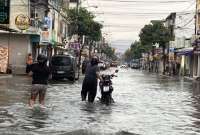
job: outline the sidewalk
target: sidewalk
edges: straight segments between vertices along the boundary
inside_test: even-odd
[[[11,74],[0,74],[0,79],[11,78],[14,76]]]
[[[184,79],[191,80],[189,81],[194,81],[195,79],[196,78],[185,76],[184,75]]]

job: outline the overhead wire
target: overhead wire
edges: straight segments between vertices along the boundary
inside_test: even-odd
[[[189,6],[181,11],[182,12],[186,11],[192,7],[192,6],[196,5],[196,1],[193,1]]]
[[[182,26],[179,26],[182,28],[190,24],[194,19],[193,17],[192,19]]]
[[[137,0],[139,1],[135,0],[102,0],[100,1],[108,2],[123,3],[182,3],[191,2],[191,0],[182,0],[178,1],[178,0],[175,1],[171,0],[164,1],[160,1],[156,0],[158,1],[154,1],[150,0],[152,1],[142,0]]]

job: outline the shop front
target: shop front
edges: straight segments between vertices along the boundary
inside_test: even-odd
[[[200,77],[200,45],[196,45],[194,48],[194,62],[193,67],[194,65],[193,70],[193,74],[194,78]]]
[[[193,52],[194,48],[192,47],[186,47],[188,48],[179,49],[176,51],[177,59],[177,63],[181,62],[180,63],[180,69],[179,73],[183,76],[185,76],[192,77],[193,75]]]
[[[26,62],[26,58],[28,53],[31,52],[32,45],[31,44],[30,39],[30,35],[26,34],[14,33],[0,33],[0,72],[3,73],[10,73],[12,72],[14,74],[25,74]]]

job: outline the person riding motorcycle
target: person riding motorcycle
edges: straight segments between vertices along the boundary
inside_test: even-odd
[[[96,96],[97,90],[98,79],[102,80],[101,79],[101,78],[99,74],[100,72],[100,70],[98,66],[98,61],[99,61],[97,57],[96,56],[92,57],[92,58],[90,62],[87,66],[84,80],[82,85],[82,89],[81,93],[82,101],[85,101],[88,94],[88,102],[89,102],[93,103]]]
[[[37,59],[37,63],[32,64],[30,67],[30,68],[28,72],[32,72],[32,84],[31,93],[31,97],[29,101],[29,106],[32,107],[35,103],[37,97],[39,94],[39,101],[40,105],[44,105],[44,102],[47,86],[50,73],[50,69],[47,65],[47,57],[44,55],[40,55],[42,54],[38,55]]]

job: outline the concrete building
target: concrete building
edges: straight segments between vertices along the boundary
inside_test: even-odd
[[[197,6],[196,13],[197,11],[196,18],[196,24],[195,22],[196,26],[195,39],[196,39],[194,43],[194,66],[193,64],[194,68],[193,71],[193,75],[195,78],[199,78],[200,76],[200,39],[199,41],[200,33],[200,0],[197,0]]]
[[[32,53],[34,60],[40,52],[50,57],[57,52],[58,48],[65,46],[64,41],[67,37],[67,33],[68,25],[66,18],[65,8],[66,10],[69,6],[69,0],[36,0],[38,1],[30,0],[8,0],[9,2],[10,14],[9,19],[9,23],[6,24],[0,23],[0,48],[5,56],[0,61],[0,68],[1,72],[5,73],[8,68],[12,69],[12,72],[18,74],[24,74],[26,65],[26,58],[28,53]],[[2,65],[7,65],[6,67]]]
[[[193,77],[193,53],[192,40],[192,36],[194,33],[194,26],[190,24],[193,22],[187,19],[192,18],[193,20],[193,14],[184,14],[172,13],[167,17],[168,19],[168,28],[170,31],[172,37],[170,38],[172,39],[169,43],[169,60],[170,74],[174,73],[178,75],[179,74],[180,75]],[[183,20],[187,20],[187,25],[186,22]]]

